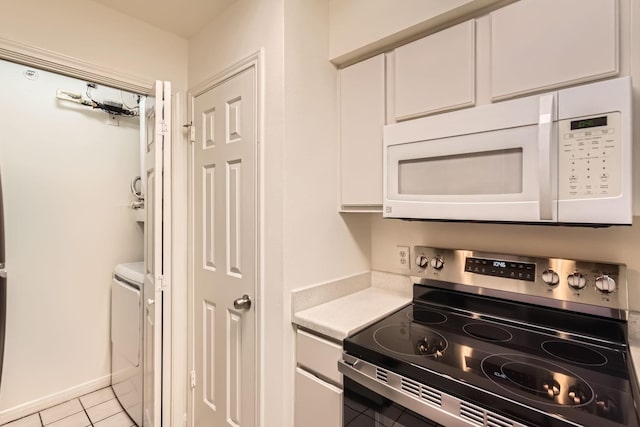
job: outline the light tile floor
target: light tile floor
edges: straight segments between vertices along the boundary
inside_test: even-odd
[[[28,416],[19,419],[3,425],[2,427],[83,427],[91,426],[100,427],[131,427],[136,425],[123,410],[110,386],[99,390]]]

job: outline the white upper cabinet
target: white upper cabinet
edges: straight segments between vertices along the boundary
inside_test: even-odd
[[[402,120],[473,105],[475,101],[475,20],[469,20],[395,49],[394,54],[395,59],[393,88],[394,92],[394,115],[396,120]]]
[[[381,54],[340,70],[339,74],[340,98],[341,175],[341,210],[381,210],[382,200],[382,133],[385,122],[385,55]]]
[[[340,70],[341,202],[340,211],[370,212],[382,210],[383,126],[386,124],[502,100],[620,75],[620,38],[626,44],[630,35],[627,21],[620,19],[620,10],[627,11],[632,5],[629,0],[520,0],[485,14],[452,26],[401,46],[399,41],[388,51]]]
[[[606,77],[617,75],[619,71],[618,44],[619,33],[617,0],[522,0],[491,12],[491,87],[492,99],[496,100],[526,93],[575,84]]]

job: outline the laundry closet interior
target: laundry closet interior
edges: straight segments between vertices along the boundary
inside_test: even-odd
[[[146,118],[154,98],[6,61],[0,61],[0,174],[4,199],[5,244],[9,286],[7,298],[5,347],[0,398],[0,424],[2,412],[28,412],[49,402],[52,406],[62,401],[112,385],[121,404],[138,425],[142,416],[143,317],[142,270],[145,232],[144,197],[144,157]]]

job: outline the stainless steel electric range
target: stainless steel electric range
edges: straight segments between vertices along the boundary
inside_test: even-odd
[[[412,277],[415,282],[413,303],[344,340],[344,356],[338,367],[344,375],[344,427],[373,427],[476,426],[499,427],[543,426],[556,427],[576,426],[603,427],[640,426],[635,400],[638,396],[637,383],[629,354],[627,336],[628,297],[625,266],[563,259],[539,258],[434,248],[416,247]]]

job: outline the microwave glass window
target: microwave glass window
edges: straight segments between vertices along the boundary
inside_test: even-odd
[[[494,194],[517,194],[523,192],[523,149],[515,148],[418,159],[404,160],[399,161],[398,168],[398,178],[399,194],[428,195],[471,195]]]

